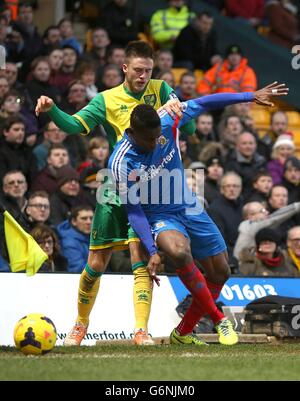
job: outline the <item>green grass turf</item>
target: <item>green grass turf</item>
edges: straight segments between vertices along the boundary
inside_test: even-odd
[[[241,344],[231,347],[226,347],[219,345],[211,345],[207,347],[183,346],[168,345],[138,348],[133,346],[120,345],[73,348],[55,347],[49,354],[42,356],[25,356],[14,348],[5,347],[0,349],[0,381],[7,380],[119,380],[149,380],[153,381],[172,380],[300,380],[300,343],[293,344]]]

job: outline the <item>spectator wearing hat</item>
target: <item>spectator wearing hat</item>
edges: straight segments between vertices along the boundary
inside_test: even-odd
[[[271,161],[267,163],[267,168],[271,175],[273,180],[273,184],[277,184],[281,183],[284,171],[284,167],[286,160],[294,154],[295,150],[295,146],[292,138],[290,135],[282,134],[276,140],[272,148]]]
[[[288,118],[285,112],[280,110],[271,114],[270,129],[266,132],[264,136],[258,140],[258,152],[263,155],[268,162],[270,159],[273,145],[279,136],[283,135],[288,134]]]
[[[286,187],[288,191],[288,204],[300,201],[300,186],[299,188],[300,180],[300,161],[297,157],[293,156],[288,158],[285,162],[282,183],[282,185]]]
[[[288,268],[285,256],[279,247],[280,243],[280,237],[275,230],[268,228],[264,228],[255,235],[255,241],[256,245],[255,249],[249,250],[244,250],[241,254],[239,268],[240,272],[245,275],[256,276],[295,276],[294,272]]]
[[[287,238],[287,250],[283,251],[286,256],[287,265],[291,271],[294,271],[296,276],[300,276],[300,226],[295,226],[288,231]]]
[[[72,208],[69,219],[67,219],[57,226],[57,230],[60,239],[63,255],[68,259],[68,271],[74,273],[81,273],[85,265],[88,258],[89,246],[89,240],[93,216],[93,209],[89,206],[82,205],[77,207]]]
[[[52,195],[50,199],[51,211],[50,220],[53,225],[56,225],[69,218],[73,207],[85,204],[85,198],[83,193],[80,187],[79,180],[79,176],[75,169],[68,165],[66,165],[57,170],[57,191]]]
[[[191,23],[181,30],[175,42],[173,50],[175,63],[177,67],[185,67],[192,70],[197,69],[207,71],[211,66],[220,61],[220,57],[217,50],[217,36],[215,31],[213,28],[213,22],[214,22],[212,14],[206,11],[199,12],[195,19],[191,21]]]
[[[223,162],[221,158],[216,156],[211,158],[207,160],[206,165],[206,170],[204,188],[204,196],[209,205],[216,199],[220,197],[220,192],[219,183],[224,173],[224,166]]]
[[[265,167],[266,161],[264,157],[257,153],[257,144],[255,136],[249,132],[242,132],[237,138],[235,149],[228,155],[226,163],[226,171],[234,171],[242,178],[243,188],[243,196],[247,197],[251,191],[251,184],[253,176],[256,175],[259,170]]]
[[[242,49],[237,45],[232,45],[227,48],[226,53],[226,57],[224,61],[218,63],[206,72],[203,78],[199,83],[197,90],[201,95],[206,95],[214,93],[233,92],[242,92],[255,91],[257,87],[257,79],[254,70],[248,66],[248,60],[242,56]]]
[[[100,170],[99,169],[96,165],[92,164],[82,170],[80,174],[80,181],[83,192],[86,200],[86,204],[87,204],[94,208],[96,207],[96,194],[97,190],[101,184],[100,180],[97,180],[97,175]]]

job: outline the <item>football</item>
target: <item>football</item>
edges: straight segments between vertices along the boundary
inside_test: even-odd
[[[54,324],[51,319],[42,314],[33,313],[35,314],[29,314],[20,319],[17,323],[14,330],[14,341],[17,349],[18,349],[23,353],[27,355],[42,355],[47,353],[51,351],[55,345],[57,335],[56,328]]]

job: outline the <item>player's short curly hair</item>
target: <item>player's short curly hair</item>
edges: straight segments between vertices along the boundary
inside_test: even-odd
[[[140,105],[136,106],[132,112],[130,120],[130,124],[131,128],[135,131],[143,131],[149,129],[154,129],[161,125],[160,119],[157,113],[157,112],[152,106],[144,104]]]

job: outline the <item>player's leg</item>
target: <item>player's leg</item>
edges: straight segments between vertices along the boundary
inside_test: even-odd
[[[157,237],[157,243],[160,249],[167,254],[176,266],[176,271],[180,279],[191,293],[193,297],[195,308],[195,314],[199,315],[202,306],[205,311],[206,311],[215,322],[220,321],[220,312],[216,306],[212,298],[204,277],[195,264],[191,253],[190,244],[188,239],[183,233],[176,230],[167,230],[159,233]],[[189,332],[183,331],[181,322],[171,334],[171,342],[176,343],[195,343],[194,338],[191,334],[194,326],[190,325]],[[187,325],[186,316],[185,319],[185,323],[184,328],[186,329]]]
[[[132,268],[134,276],[133,297],[135,317],[135,328],[134,343],[137,345],[154,345],[154,342],[148,334],[148,322],[150,314],[152,300],[153,282],[146,268],[147,264],[147,259],[140,242],[133,241],[129,243]]]
[[[230,276],[230,268],[228,262],[228,257],[224,240],[220,232],[215,224],[205,212],[199,215],[193,216],[184,215],[184,222],[191,240],[191,248],[194,258],[198,260],[205,271],[205,277],[207,286],[214,301],[218,299],[224,284]],[[231,345],[235,344],[239,339],[233,328],[231,323],[221,312],[219,321],[214,321],[219,336],[219,340],[222,344]],[[196,324],[199,319],[208,313],[204,307],[205,305],[196,306],[197,300],[193,300],[192,304],[187,312],[186,317],[192,317],[186,321],[187,327],[185,327],[185,319],[182,320],[183,332],[190,329],[190,325]],[[197,317],[197,311],[200,312],[202,308],[202,312]]]
[[[121,234],[119,229],[118,220],[118,206],[109,204],[101,204],[97,203],[93,219],[90,240],[90,249],[87,263],[81,274],[79,283],[78,296],[78,315],[74,326],[65,339],[64,345],[80,345],[85,334],[89,323],[89,317],[97,296],[99,288],[101,275],[105,271],[111,256],[115,242],[119,244],[127,240],[127,231],[123,234],[124,238],[118,238]],[[114,216],[116,220],[111,217]]]
[[[106,269],[112,254],[112,248],[97,250],[96,251],[90,250],[89,252],[88,261],[80,277],[78,293],[78,315],[74,326],[67,336],[64,342],[64,346],[80,345],[87,331],[89,323],[89,317],[95,302],[99,289],[101,276]]]

